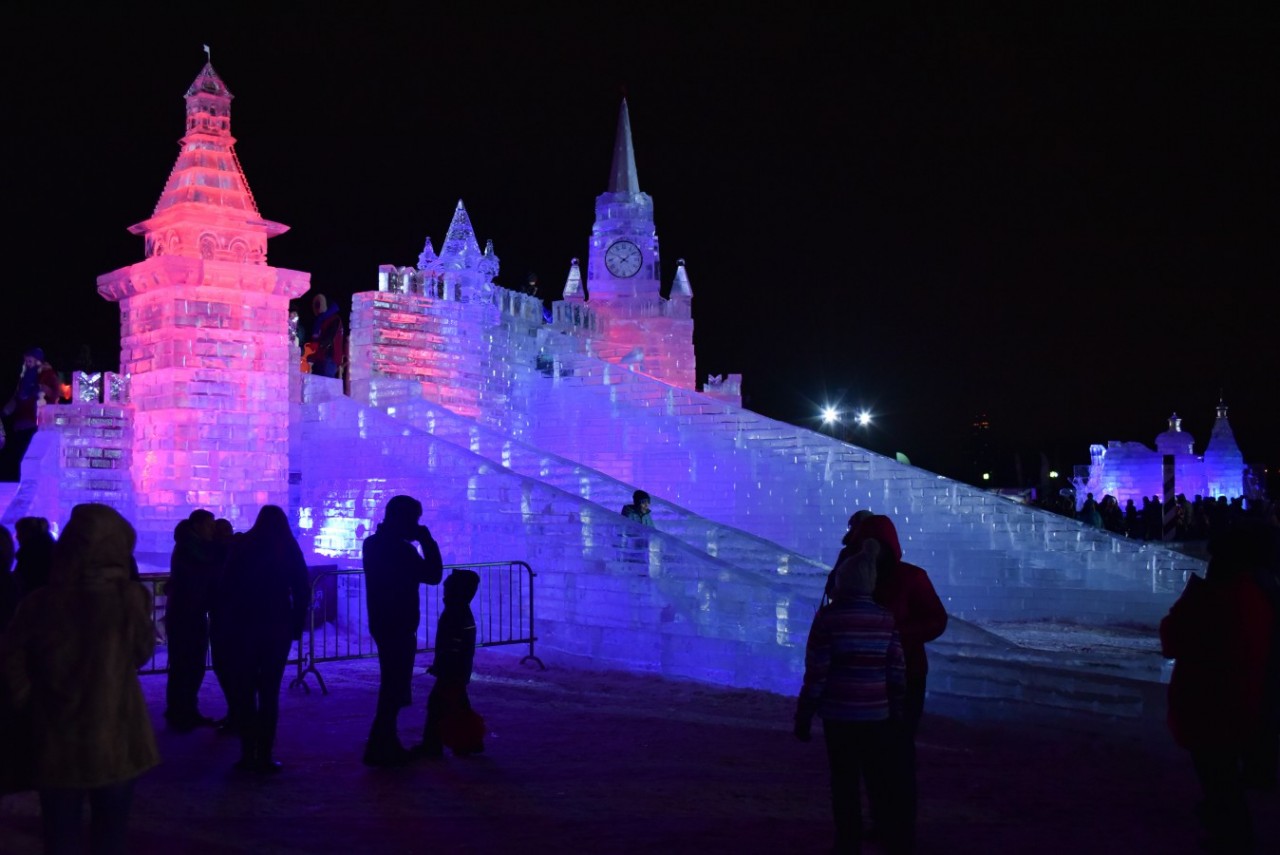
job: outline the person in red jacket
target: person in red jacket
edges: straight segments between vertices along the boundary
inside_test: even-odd
[[[900,745],[903,754],[898,767],[905,770],[904,813],[908,830],[905,844],[908,852],[913,841],[917,797],[915,740],[924,704],[928,666],[925,644],[939,637],[946,630],[948,615],[925,570],[902,560],[902,550],[896,529],[890,517],[874,514],[857,521],[849,520],[852,528],[843,540],[845,544],[835,565],[860,552],[866,540],[875,539],[880,545],[874,601],[893,614],[905,657],[906,683]],[[878,836],[884,797],[869,786],[868,794],[872,826],[863,836],[868,840]]]
[[[1198,812],[1208,834],[1207,849],[1216,852],[1253,852],[1254,835],[1241,770],[1242,760],[1264,726],[1263,704],[1274,619],[1272,608],[1253,575],[1263,560],[1258,539],[1244,526],[1229,529],[1210,540],[1210,564],[1204,580],[1193,573],[1184,592],[1159,625],[1163,656],[1175,660],[1168,696],[1168,723],[1177,744],[1189,751],[1205,796]]]

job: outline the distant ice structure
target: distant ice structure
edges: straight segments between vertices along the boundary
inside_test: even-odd
[[[1219,402],[1211,436],[1203,456],[1196,456],[1194,449],[1194,438],[1181,427],[1182,419],[1175,413],[1168,419],[1168,429],[1155,438],[1155,451],[1138,442],[1109,442],[1106,446],[1095,444],[1090,447],[1091,464],[1077,472],[1075,479],[1077,510],[1083,505],[1089,492],[1098,499],[1112,494],[1123,507],[1130,499],[1140,508],[1144,497],[1157,497],[1164,500],[1163,460],[1166,455],[1174,458],[1174,493],[1189,497],[1227,498],[1250,497],[1248,470],[1229,423],[1225,403]]]
[[[317,563],[357,564],[361,542],[397,492],[418,496],[448,562],[525,560],[536,570],[538,643],[608,665],[791,693],[799,684],[804,638],[851,511],[867,507],[894,517],[908,559],[927,568],[952,615],[977,621],[1061,619],[1089,625],[1153,623],[1201,562],[1156,546],[1128,541],[741,408],[741,375],[713,378],[696,391],[689,276],[682,263],[663,299],[651,199],[638,188],[627,107],[622,105],[608,190],[597,199],[585,281],[575,262],[549,324],[539,299],[495,284],[499,261],[490,241],[482,249],[460,200],[437,255],[429,238],[415,265],[379,267],[376,289],[354,295],[350,323],[350,398],[339,380],[299,373],[287,302],[306,291],[308,275],[266,266],[265,241],[284,227],[262,220],[233,155],[227,117],[230,95],[208,65],[188,94],[188,136],[160,206],[138,232],[147,235],[148,259],[99,279],[102,295],[121,302],[123,383],[79,377],[75,404],[42,408],[42,423],[3,519],[34,513],[61,521],[77,501],[107,501],[138,521],[146,548],[158,562],[168,552],[173,524],[201,505],[244,526],[267,501],[288,506],[305,549]],[[618,511],[637,487],[652,493],[656,527],[640,533]]]

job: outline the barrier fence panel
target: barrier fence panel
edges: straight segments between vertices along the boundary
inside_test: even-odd
[[[168,672],[168,656],[167,633],[165,621],[167,600],[166,591],[170,576],[166,573],[140,575],[139,580],[148,590],[151,596],[153,625],[156,636],[156,642],[152,657],[137,671],[141,675],[163,673]],[[301,667],[302,644],[295,642],[291,648],[286,666]],[[206,654],[206,671],[212,668],[212,652]]]
[[[297,672],[289,687],[307,688],[306,675],[313,674],[322,692],[328,694],[317,664],[323,662],[376,657],[376,646],[368,630],[364,570],[332,568],[313,568],[312,605],[303,644],[303,655],[297,660]],[[545,666],[534,651],[534,571],[523,561],[446,565],[445,575],[460,569],[472,570],[480,576],[480,585],[471,607],[477,626],[477,648],[512,645],[528,645],[528,651],[520,662],[534,661],[545,670]],[[437,620],[443,607],[443,585],[419,586],[420,619],[417,638],[417,653],[431,652]]]
[[[306,674],[314,675],[323,693],[328,693],[316,664],[323,662],[376,657],[376,647],[368,631],[363,569],[341,569],[335,564],[308,567],[311,584],[311,606],[301,642],[292,646],[287,663],[297,672],[289,686],[307,689]],[[457,569],[469,569],[480,575],[480,585],[471,607],[477,624],[477,648],[527,644],[528,650],[521,662],[534,661],[545,671],[545,665],[535,653],[533,569],[523,560],[454,565],[444,567],[445,576]],[[167,572],[139,577],[152,596],[152,614],[156,635],[156,647],[150,660],[139,669],[139,674],[166,673],[168,668],[168,652],[165,625]],[[417,652],[432,652],[436,623],[443,606],[443,585],[419,586],[420,617]],[[206,657],[206,668],[212,668],[211,657]]]

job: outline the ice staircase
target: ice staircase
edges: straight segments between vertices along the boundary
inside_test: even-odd
[[[536,630],[540,643],[602,665],[790,693],[799,685],[806,633],[821,596],[822,576],[779,575],[774,567],[744,568],[690,546],[670,531],[641,528],[607,507],[501,465],[471,450],[471,440],[454,442],[342,396],[335,381],[309,377],[291,439],[291,469],[298,473],[295,492],[304,548],[344,564],[357,564],[361,539],[373,530],[389,496],[407,492],[424,502],[424,516],[448,563],[516,559],[527,561],[536,571]]]
[[[599,360],[574,347],[571,338],[545,328],[509,336],[521,348],[508,356],[507,363],[533,365],[530,343],[537,342],[537,362],[552,369],[519,373],[477,420],[528,446],[643,488],[672,504],[829,566],[852,511],[863,506],[891,515],[897,524],[907,558],[927,568],[954,615],[978,620],[1045,619],[1150,624],[1163,615],[1190,572],[1204,570],[1202,561],[1159,546],[1128,540],[892,460],[821,434],[775,421],[709,396],[667,385],[640,372]]]

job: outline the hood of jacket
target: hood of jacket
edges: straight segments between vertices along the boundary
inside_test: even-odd
[[[900,563],[902,558],[902,551],[897,531],[892,521],[889,517],[877,514],[863,519],[855,531],[849,545],[851,552],[856,554],[867,539],[874,539],[878,541],[883,551],[893,556],[895,563]]]
[[[444,601],[446,605],[464,606],[470,603],[478,590],[480,578],[474,571],[460,569],[454,571],[443,580]]]
[[[59,586],[78,586],[103,581],[121,581],[130,579],[134,567],[135,529],[116,511],[108,505],[89,503],[75,506],[66,527],[54,547],[50,582]]]

